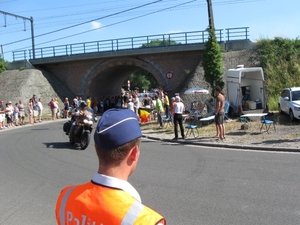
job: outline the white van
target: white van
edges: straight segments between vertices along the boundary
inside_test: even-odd
[[[265,108],[266,102],[264,81],[264,73],[262,67],[254,67],[246,68],[242,65],[238,65],[235,69],[229,69],[226,73],[227,94],[228,100],[230,103],[229,115],[240,115],[245,111],[257,109],[261,109]]]

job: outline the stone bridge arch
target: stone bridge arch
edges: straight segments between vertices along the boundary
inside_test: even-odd
[[[165,89],[169,89],[168,81],[165,76],[161,69],[152,63],[141,59],[127,57],[129,58],[120,58],[112,59],[102,62],[98,64],[87,73],[84,76],[82,82],[81,91],[82,95],[91,96],[96,96],[119,95],[122,85],[128,76],[133,73],[141,69],[145,70],[152,74],[157,80],[160,85]]]

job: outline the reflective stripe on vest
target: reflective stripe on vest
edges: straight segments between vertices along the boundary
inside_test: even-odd
[[[60,224],[62,225],[66,224],[64,222],[65,220],[64,215],[66,204],[67,201],[69,196],[75,187],[74,185],[73,187],[72,187],[66,192],[61,201],[61,204],[59,212],[60,214]]]
[[[124,217],[120,225],[133,225],[136,220],[143,209],[144,207],[144,205],[139,202],[135,200],[135,201],[131,206],[130,208]],[[66,205],[68,198],[73,190],[74,190],[76,186],[73,186],[65,193],[61,201],[61,205],[59,210],[60,218],[60,224],[63,225],[65,224],[65,211]]]
[[[144,205],[143,205],[137,201],[135,201],[130,208],[124,217],[121,223],[121,225],[133,225],[135,221],[143,209],[144,207]]]

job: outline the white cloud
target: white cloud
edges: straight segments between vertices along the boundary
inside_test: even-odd
[[[94,21],[92,22],[91,23],[92,29],[98,29],[102,27],[102,24],[99,22]]]

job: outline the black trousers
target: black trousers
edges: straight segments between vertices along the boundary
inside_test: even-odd
[[[157,113],[157,118],[161,128],[163,125],[161,113]]]
[[[178,125],[177,127],[178,123],[180,128],[181,134],[181,136],[184,137],[184,130],[182,122],[183,120],[182,114],[176,114],[175,112],[174,117],[174,128],[175,138],[178,138]]]
[[[169,118],[170,117],[169,112],[169,105],[165,105],[165,112],[166,118]]]

